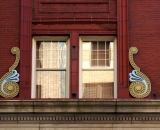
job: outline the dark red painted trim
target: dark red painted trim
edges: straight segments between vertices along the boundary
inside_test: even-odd
[[[99,35],[116,35],[117,33],[117,31],[113,31],[99,30],[94,30],[96,32],[93,32],[93,30],[85,30],[86,31],[80,30],[66,30],[68,31],[62,30],[44,30],[46,29],[42,30],[36,29],[38,30],[34,29],[33,28],[32,34],[35,35],[63,35],[72,33],[72,31],[76,31],[81,34],[84,35],[82,34],[91,35],[96,35],[94,34]]]
[[[32,16],[32,0],[21,0],[21,16],[20,39],[20,52],[21,50],[20,57],[20,90],[19,97],[22,98],[30,98],[31,96],[31,62],[32,56],[31,58],[32,44],[32,40],[31,42],[32,36],[31,28]]]
[[[99,18],[88,17],[80,18],[75,17],[71,18],[62,18],[54,17],[56,18],[44,17],[36,17],[38,18],[34,18],[32,21],[33,24],[42,23],[47,23],[45,24],[49,23],[53,23],[51,24],[57,23],[55,24],[62,23],[67,23],[65,22],[70,23],[75,23],[73,24],[80,23],[91,23],[89,24],[98,23],[107,23],[105,22],[110,23],[117,23],[117,18],[115,17]]]
[[[129,75],[129,68],[128,51],[129,46],[128,43],[128,0],[117,0],[117,8],[118,22],[117,27],[118,25],[118,36],[117,34],[118,42],[118,98],[128,98],[129,96],[129,89],[128,91],[129,81],[128,83],[129,78],[128,73]]]
[[[54,3],[52,4],[58,4],[56,3],[61,4],[99,4],[103,3],[101,4],[109,3],[109,0],[100,0],[96,1],[86,0],[81,0],[77,1],[73,0],[65,1],[67,0],[53,0],[55,1],[51,0],[46,0],[48,1],[44,0],[40,0],[39,4],[40,3],[50,4]]]
[[[79,35],[78,33],[73,31],[70,35],[70,98],[74,99],[78,99],[79,97]]]

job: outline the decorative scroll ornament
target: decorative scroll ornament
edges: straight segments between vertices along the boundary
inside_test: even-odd
[[[129,72],[130,79],[129,77],[130,82],[132,82],[129,87],[130,94],[134,97],[137,98],[141,98],[146,97],[150,94],[151,90],[151,85],[150,81],[146,75],[141,72],[140,73],[140,68],[137,66],[133,60],[133,54],[135,54],[139,51],[138,50],[136,47],[131,47],[129,50],[129,59],[130,63],[135,70],[133,70],[130,74]]]
[[[19,92],[19,85],[15,82],[19,82],[19,75],[15,69],[17,66],[19,62],[20,58],[20,51],[18,47],[13,47],[11,50],[12,54],[16,54],[16,59],[13,65],[9,68],[9,73],[8,71],[5,75],[4,74],[0,80],[0,95],[3,97],[8,98],[12,98],[16,96]]]

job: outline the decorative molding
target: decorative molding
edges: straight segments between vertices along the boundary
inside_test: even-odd
[[[138,51],[139,50],[135,47],[131,47],[129,50],[129,60],[131,65],[134,69],[130,74],[129,72],[130,79],[129,77],[130,82],[133,82],[130,85],[129,90],[131,95],[136,98],[142,98],[146,97],[150,94],[151,90],[151,84],[149,79],[146,75],[141,72],[140,73],[140,68],[136,65],[133,59],[133,54],[136,54]]]
[[[89,24],[98,23],[102,23],[100,24],[104,23],[111,24],[116,24],[117,22],[117,17],[105,17],[101,18],[103,17],[99,18],[87,17],[80,18],[76,17],[65,18],[61,18],[55,17],[57,18],[45,17],[35,17],[32,19],[32,23],[34,24],[45,23],[50,23],[55,24],[64,23],[68,22],[66,23],[91,23]]]
[[[115,124],[147,124],[145,123],[152,124],[158,124],[160,120],[160,100],[14,100],[1,100],[0,103],[1,104],[0,109],[0,124],[26,124],[24,123],[31,124],[63,124],[88,124]]]
[[[16,59],[13,65],[9,68],[9,73],[8,71],[5,75],[4,74],[0,80],[0,95],[3,97],[8,98],[12,98],[16,96],[17,96],[17,95],[19,92],[19,85],[16,83],[19,82],[19,75],[15,69],[18,65],[20,58],[20,51],[18,47],[13,47],[11,50],[12,54],[15,54],[16,55]]]
[[[160,108],[159,110],[160,104],[160,100],[91,100],[93,101],[89,100],[59,100],[51,99],[49,100],[15,100],[17,101],[11,100],[1,100],[0,103],[1,104],[0,109],[0,113],[6,113],[10,112],[15,113],[61,113],[108,113],[125,113],[151,113],[160,113]]]
[[[39,12],[46,13],[106,13],[110,12],[110,7],[109,0],[105,1],[104,0],[94,1],[72,1],[74,0],[69,1],[63,0],[59,1],[47,0],[49,1],[41,0],[39,3]],[[83,6],[83,11],[82,9]]]
[[[66,28],[62,29],[38,29],[33,27],[32,32],[33,35],[42,35],[46,34],[51,35],[57,34],[62,35],[66,34],[68,35],[73,32],[73,30],[69,29],[64,29]],[[74,29],[74,32],[76,30],[79,34],[83,35],[82,34],[99,35],[107,35],[105,34],[112,35],[116,35],[117,31],[115,30],[107,30],[97,29],[93,30],[96,31],[94,33],[92,29],[91,31],[91,29]]]
[[[95,123],[100,124],[105,123],[110,124],[108,123],[115,124],[123,123],[128,124],[132,124],[141,123],[141,124],[145,123],[154,124],[159,123],[160,119],[160,115],[151,113],[149,114],[117,114],[107,114],[109,113],[101,114],[96,114],[90,113],[86,114],[82,113],[83,114],[71,113],[56,114],[50,113],[46,114],[42,113],[38,114],[34,113],[35,114],[22,114],[15,113],[13,114],[0,114],[0,123],[4,123],[11,124],[15,122],[18,124],[26,123],[31,124],[41,123],[46,124],[55,124],[60,123],[58,124],[64,123],[71,124],[88,123],[93,124]]]

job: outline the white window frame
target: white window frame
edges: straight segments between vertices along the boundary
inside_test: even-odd
[[[79,60],[79,98],[82,98],[82,71],[85,70],[94,70],[94,68],[92,69],[93,68],[86,69],[82,69],[82,41],[113,41],[114,45],[114,55],[113,53],[114,57],[113,64],[113,69],[108,67],[107,69],[107,67],[103,70],[109,70],[107,71],[112,70],[114,70],[114,93],[113,97],[116,98],[117,98],[117,40],[115,36],[81,36],[80,38],[79,36],[79,40],[80,46],[79,44],[80,49]],[[101,69],[101,68],[97,70],[102,70],[104,69],[103,68]]]
[[[69,89],[70,91],[69,82],[70,77],[69,74],[70,70],[68,69],[70,69],[69,65],[70,61],[70,52],[69,54],[70,50],[69,51],[70,47],[70,40],[68,36],[36,36],[32,38],[32,77],[31,82],[32,80],[31,87],[31,98],[36,98],[36,70],[43,70],[41,69],[48,71],[61,70],[65,70],[66,72],[66,97],[64,98],[69,98]],[[36,69],[36,49],[37,41],[66,41],[67,43],[67,48],[66,67],[65,69],[61,68],[63,69],[43,69],[44,68],[40,69],[38,69],[40,68]]]

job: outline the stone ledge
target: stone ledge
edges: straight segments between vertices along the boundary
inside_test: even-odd
[[[91,124],[93,125],[89,124],[82,124],[84,125],[80,124],[26,124],[28,125],[24,124],[0,124],[0,129],[7,130],[7,129],[12,130],[65,130],[63,129],[68,130],[89,130],[87,129],[94,130],[107,130],[105,129],[110,130],[159,130],[160,126],[159,124]]]
[[[49,112],[56,113],[82,113],[135,113],[139,112],[146,113],[150,112],[151,113],[156,113],[160,112],[160,100],[1,100],[0,103],[0,113],[10,112],[13,113],[45,113]]]

